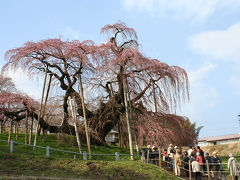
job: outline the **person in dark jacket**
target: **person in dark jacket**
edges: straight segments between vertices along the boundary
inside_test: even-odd
[[[209,156],[209,153],[206,153],[205,156],[205,162],[209,161],[208,162],[209,166],[209,170],[211,173],[212,169],[211,158],[211,156]]]
[[[189,162],[190,158],[188,156],[188,152],[186,152],[188,151],[184,152],[184,156],[182,162],[183,160],[183,164],[185,175],[188,179],[189,175]]]
[[[152,157],[151,155],[152,159],[152,163],[157,165],[159,161],[159,152],[156,146],[153,146],[152,149]]]
[[[215,151],[214,150],[213,155],[211,158],[212,168],[214,179],[218,179],[217,180],[221,178],[220,166],[221,162],[220,158],[217,156],[217,152]]]

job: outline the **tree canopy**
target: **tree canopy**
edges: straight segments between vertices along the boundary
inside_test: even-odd
[[[83,117],[83,113],[82,100],[79,93],[79,75],[81,76],[84,90],[86,113],[92,143],[99,144],[105,144],[104,138],[111,129],[117,126],[124,126],[124,117],[125,109],[123,89],[123,78],[126,79],[128,94],[128,103],[132,109],[132,123],[136,125],[134,129],[140,136],[144,134],[144,136],[161,135],[157,126],[163,128],[165,133],[169,135],[176,133],[176,132],[185,137],[181,139],[182,144],[184,138],[188,138],[190,143],[195,138],[190,138],[184,135],[187,132],[194,134],[194,129],[191,129],[191,123],[183,117],[172,115],[167,116],[167,124],[178,124],[177,129],[162,126],[160,118],[171,113],[175,113],[176,107],[183,101],[188,99],[189,95],[188,78],[185,70],[177,66],[171,66],[159,60],[147,57],[139,50],[138,38],[134,29],[127,27],[125,23],[119,21],[112,25],[106,25],[101,29],[101,33],[107,34],[108,41],[97,46],[93,41],[85,40],[81,42],[77,40],[69,41],[65,41],[58,38],[26,43],[21,47],[7,51],[4,58],[8,61],[2,69],[3,73],[9,69],[15,70],[21,68],[28,72],[30,76],[36,75],[43,72],[47,68],[47,74],[52,76],[57,88],[61,88],[64,92],[63,97],[63,115],[61,125],[58,127],[54,126],[54,132],[70,133],[74,134],[74,128],[70,125],[71,117],[68,110],[68,97],[74,97],[76,102],[78,117]],[[85,131],[84,126],[80,126],[80,132]],[[51,125],[41,127],[48,129]],[[153,113],[153,106],[157,112]],[[151,133],[145,133],[150,132],[148,127],[151,127]],[[149,141],[143,140],[143,144]]]

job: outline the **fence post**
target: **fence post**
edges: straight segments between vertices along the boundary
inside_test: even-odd
[[[14,142],[11,138],[10,143],[10,153],[13,153],[14,151]]]
[[[149,148],[147,151],[147,163],[149,163]]]
[[[50,147],[48,146],[46,146],[46,156],[49,157],[50,155]]]
[[[191,173],[191,161],[189,159],[189,180],[193,179],[191,177],[192,174]]]
[[[173,175],[175,175],[175,158],[173,153],[172,159],[173,165],[172,163],[173,171]]]
[[[74,160],[76,160],[76,155],[74,155]]]
[[[115,157],[116,161],[119,161],[120,157],[119,152],[115,152]]]
[[[161,163],[161,151],[159,147],[159,166],[161,167],[162,166]]]
[[[207,166],[207,168],[208,180],[211,180],[210,173],[209,164],[208,160],[206,160]]]
[[[85,152],[83,152],[83,160],[87,160],[87,153]]]
[[[231,160],[230,163],[230,167],[232,180],[234,180],[233,167],[233,160]]]
[[[142,163],[145,163],[145,155],[143,149],[141,150],[142,152],[142,157],[141,155]]]

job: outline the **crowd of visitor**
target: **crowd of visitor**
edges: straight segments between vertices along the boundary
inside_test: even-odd
[[[212,154],[212,156],[209,155],[209,153],[204,153],[200,146],[194,147],[190,147],[184,151],[176,146],[170,144],[168,148],[163,150],[163,161],[165,161],[167,167],[173,170],[176,176],[181,176],[181,169],[185,170],[184,171],[184,175],[188,180],[190,172],[188,171],[192,171],[193,177],[197,180],[201,180],[203,176],[208,176],[210,173],[211,179],[226,179],[223,173],[222,161],[215,150]],[[230,152],[227,166],[230,173],[234,180],[238,180],[239,172],[239,166],[236,159],[232,153]],[[144,151],[149,153],[149,162],[154,164],[158,164],[159,158],[159,152],[157,147],[148,145],[146,150]],[[147,158],[147,153],[142,152],[145,154],[145,158]],[[189,166],[189,162],[191,163]]]

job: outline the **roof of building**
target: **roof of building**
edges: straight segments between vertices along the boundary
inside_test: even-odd
[[[235,139],[240,138],[240,134],[227,134],[229,135],[225,135],[210,137],[206,137],[200,138],[199,137],[198,142],[208,141],[207,142],[217,141],[222,140]]]

